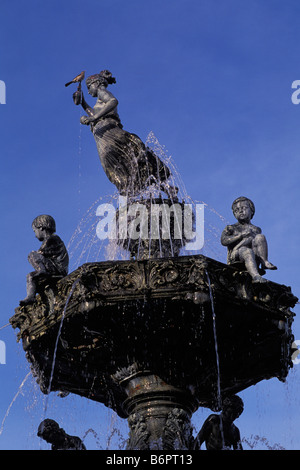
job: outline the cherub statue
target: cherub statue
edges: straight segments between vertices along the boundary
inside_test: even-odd
[[[71,436],[66,433],[62,428],[60,428],[57,422],[51,419],[44,419],[40,424],[38,429],[37,436],[43,439],[48,443],[52,444],[51,450],[86,450],[85,446],[80,438],[76,436]]]
[[[137,135],[128,132],[123,129],[117,109],[118,101],[112,93],[107,90],[108,85],[116,83],[116,80],[108,70],[103,70],[99,74],[91,75],[85,80],[90,96],[97,98],[96,104],[93,108],[88,105],[83,95],[80,84],[73,96],[74,103],[77,105],[81,104],[87,115],[81,117],[80,122],[85,125],[89,125],[93,134],[102,166],[109,180],[115,185],[122,196],[134,196],[153,184],[165,192],[172,198],[176,198],[178,188],[171,186],[167,181],[171,175],[169,168],[157,157],[152,150],[145,145]]]
[[[30,252],[28,256],[28,260],[35,270],[27,275],[27,297],[19,302],[21,306],[34,302],[37,291],[37,284],[41,276],[59,276],[63,277],[67,275],[68,271],[69,258],[67,250],[63,242],[59,236],[55,234],[56,230],[56,224],[54,219],[49,215],[43,214],[45,215],[40,215],[33,220],[32,225],[33,230],[38,240],[42,241],[42,244],[39,250]]]
[[[250,222],[254,215],[255,211],[255,207],[252,201],[245,197],[239,197],[233,202],[232,207],[233,213],[238,222],[232,225],[226,226],[221,236],[221,241],[222,245],[227,246],[228,250],[227,263],[231,265],[238,263],[243,263],[252,278],[253,282],[267,282],[261,275],[265,273],[265,269],[275,270],[278,268],[268,261],[268,248],[266,239],[261,230]]]
[[[199,451],[203,442],[205,442],[206,448],[208,450],[243,450],[239,430],[233,423],[241,414],[243,412],[244,406],[243,402],[239,396],[235,395],[224,399],[221,415],[212,414],[206,419],[201,429],[196,438],[194,448]]]

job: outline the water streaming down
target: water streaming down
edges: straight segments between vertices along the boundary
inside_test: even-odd
[[[248,438],[244,437],[242,439],[243,446],[245,450],[249,449],[250,450],[257,450],[257,446],[260,450],[286,450],[284,447],[277,443],[273,444],[270,443],[267,438],[263,437],[261,437],[258,435],[252,435]]]
[[[208,273],[206,270],[206,275],[207,277],[209,290],[211,307],[212,313],[213,333],[214,337],[214,343],[216,360],[217,378],[217,401],[218,409],[222,411],[222,404],[221,387],[220,364],[219,357],[218,344],[217,335],[216,320],[216,316],[214,306],[213,294],[212,289],[210,278]],[[223,431],[222,414],[220,414],[220,428],[223,446],[225,449],[224,433]]]
[[[82,157],[82,126],[80,123],[80,118],[79,120],[79,127],[78,146],[78,213],[80,218],[81,210],[81,204],[80,206],[81,198],[81,184],[82,168],[81,170],[82,161],[81,163]],[[80,108],[80,117],[83,115],[83,111],[81,107]]]
[[[27,380],[31,375],[31,371],[29,371],[21,383],[19,387],[17,392],[13,398],[6,412],[1,424],[0,431],[0,437],[3,431],[5,422],[8,416],[13,405],[18,397],[22,391],[23,387]]]
[[[56,356],[58,344],[60,337],[63,324],[67,308],[74,291],[77,284],[80,280],[80,278],[79,278],[74,281],[74,282],[71,287],[71,289],[64,307],[62,315],[60,322],[58,333],[56,339],[53,355],[51,371],[47,394],[46,399],[44,410],[44,419],[46,418],[48,406],[49,396],[51,389],[53,377],[55,366]]]
[[[82,439],[86,444],[88,449],[88,444],[86,441],[90,440],[90,444],[92,447],[95,442],[96,444],[96,448],[100,450],[108,450],[112,449],[119,450],[124,450],[126,445],[126,438],[123,436],[127,433],[127,429],[125,430],[123,435],[123,430],[120,422],[118,417],[115,412],[110,412],[110,413],[106,420],[108,425],[107,424],[107,428],[102,430],[102,432],[97,432],[92,428],[87,429],[83,434]],[[94,442],[93,444],[92,439]]]

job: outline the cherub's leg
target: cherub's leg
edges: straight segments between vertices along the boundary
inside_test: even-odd
[[[258,269],[257,265],[254,251],[250,248],[246,247],[241,247],[239,250],[239,257],[241,261],[243,261],[247,270],[251,276],[254,282],[267,282],[261,276],[258,271]]]
[[[268,247],[266,239],[264,235],[263,234],[259,234],[255,236],[255,237],[252,244],[255,255],[260,259],[262,266],[262,268],[275,270],[278,268],[268,261]]]
[[[35,270],[27,275],[27,280],[26,284],[27,296],[25,299],[20,301],[20,305],[26,305],[34,302],[37,291],[37,284],[39,276],[44,274],[50,274],[51,272],[47,266],[47,262],[46,264],[47,259],[40,253],[36,251],[32,251],[28,256],[28,260]]]
[[[32,272],[27,275],[26,285],[27,295],[25,299],[20,301],[20,305],[26,305],[34,302],[36,294],[37,288],[35,280],[37,274],[36,272]]]

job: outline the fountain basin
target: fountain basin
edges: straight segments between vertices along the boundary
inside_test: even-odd
[[[290,310],[298,300],[289,287],[269,281],[262,284],[255,284],[246,272],[200,255],[173,258],[87,263],[56,283],[45,281],[35,302],[31,305],[17,308],[9,323],[16,328],[34,375],[43,393],[52,391],[71,392],[102,403],[116,411],[121,418],[129,418],[136,428],[137,416],[145,418],[149,428],[153,415],[149,410],[160,409],[156,421],[167,423],[173,412],[184,425],[199,406],[217,410],[221,398],[237,393],[262,380],[276,377],[283,382],[293,364],[291,359],[293,339],[292,326],[294,313]],[[214,312],[218,347],[216,351],[213,323]],[[152,427],[157,442],[158,425]],[[72,286],[74,290],[66,305]]]

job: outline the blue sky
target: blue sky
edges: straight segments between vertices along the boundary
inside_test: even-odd
[[[293,293],[299,297],[299,202],[300,106],[292,103],[292,81],[300,79],[298,52],[300,40],[299,20],[300,6],[298,0],[251,0],[244,2],[237,0],[127,0],[52,1],[47,3],[33,0],[14,2],[1,0],[2,27],[0,33],[0,79],[6,83],[6,105],[0,105],[0,114],[2,254],[0,327],[7,323],[25,292],[25,277],[31,269],[26,254],[40,246],[31,229],[31,222],[39,213],[49,213],[56,218],[58,233],[68,245],[82,218],[85,231],[94,216],[95,201],[107,198],[116,191],[103,172],[89,128],[79,125],[80,110],[73,105],[71,87],[65,89],[64,84],[83,69],[89,75],[106,68],[111,70],[118,82],[110,88],[119,100],[119,113],[125,129],[138,135],[145,141],[151,131],[176,165],[190,198],[207,203],[206,220],[219,231],[227,221],[233,221],[230,204],[237,196],[246,195],[255,202],[256,212],[253,223],[261,227],[268,239],[270,260],[278,266],[278,271],[268,272],[267,279],[292,287]],[[10,326],[0,330],[0,339],[6,343],[7,364],[0,366],[1,385],[0,416],[0,449],[31,449],[48,448],[36,436],[37,426],[44,417],[45,399],[31,377],[18,389],[29,370],[24,353]],[[237,423],[243,436],[248,439],[255,435],[288,449],[300,449],[299,420],[299,404],[300,366],[295,366],[285,384],[273,379],[251,388],[241,394],[245,402],[245,410]],[[62,400],[51,394],[47,402],[48,413],[70,433],[83,436],[90,427],[98,433],[97,439],[90,433],[86,441],[87,448],[106,447],[111,426],[124,424],[102,405],[71,396]],[[213,241],[217,260],[226,261],[226,249],[218,245],[217,238]],[[195,416],[195,426],[198,430],[208,411],[200,409]],[[300,322],[296,315],[293,330],[296,339],[300,339]],[[76,268],[77,257],[71,259],[71,268]],[[299,314],[298,304],[293,311]]]

